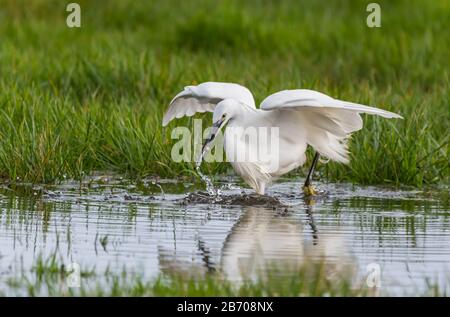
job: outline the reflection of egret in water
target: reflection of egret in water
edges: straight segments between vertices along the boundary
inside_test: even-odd
[[[314,220],[313,209],[315,202],[309,195],[306,195],[304,200],[305,202],[305,211],[308,218],[308,223],[311,228],[312,232],[313,242],[314,245],[317,245],[318,241],[318,230],[316,224]]]
[[[229,233],[223,236],[222,244],[214,246],[214,242],[209,239],[207,234],[201,234],[208,231],[208,226],[213,227],[211,223],[204,224],[196,238],[197,253],[190,263],[187,258],[182,261],[176,257],[176,251],[171,256],[168,252],[160,253],[160,266],[163,271],[168,269],[189,275],[210,272],[220,272],[225,278],[235,281],[258,278],[266,273],[287,274],[298,272],[301,268],[310,263],[322,263],[327,271],[336,272],[347,270],[351,264],[351,257],[342,238],[336,235],[328,234],[319,238],[319,233],[313,217],[313,211],[314,205],[306,200],[304,205],[295,206],[295,208],[305,208],[305,213],[295,213],[286,208],[273,208],[250,206],[243,207],[243,211],[235,223],[230,225]]]
[[[254,207],[248,207],[235,225],[225,241],[221,256],[220,269],[227,278],[233,280],[244,280],[248,278],[256,278],[259,274],[269,272],[274,269],[288,274],[299,270],[310,262],[320,262],[325,264],[327,270],[339,271],[348,269],[351,262],[351,258],[343,240],[335,236],[329,236],[319,238],[316,226],[312,217],[311,205],[307,206],[308,220],[312,230],[312,242],[305,237],[306,232],[300,219],[293,218],[287,210],[280,214],[280,213],[270,209]]]
[[[268,209],[259,207],[247,207],[244,212],[227,237],[224,243],[222,251],[220,264],[221,270],[226,277],[232,279],[240,279],[254,276],[256,273],[267,270],[269,266],[287,266],[291,267],[301,261],[304,255],[303,240],[303,228],[299,221],[289,218],[284,215]]]

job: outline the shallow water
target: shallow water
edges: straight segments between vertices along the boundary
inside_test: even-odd
[[[152,278],[165,271],[196,272],[219,271],[230,279],[238,281],[270,267],[267,263],[290,264],[293,269],[305,261],[318,260],[324,261],[337,269],[349,265],[356,269],[359,280],[365,281],[369,267],[380,266],[380,292],[392,295],[412,294],[426,287],[427,279],[449,290],[450,272],[450,217],[448,187],[426,191],[354,186],[346,184],[316,184],[324,193],[313,199],[306,199],[300,192],[300,182],[291,180],[281,180],[270,188],[266,197],[258,198],[249,190],[240,188],[234,179],[221,179],[222,195],[213,199],[193,185],[169,180],[149,181],[139,186],[99,177],[88,184],[68,183],[56,186],[40,187],[26,185],[2,187],[0,191],[0,290],[9,295],[7,279],[31,271],[39,255],[48,256],[56,252],[67,263],[73,262],[100,272],[105,270],[134,272]]]

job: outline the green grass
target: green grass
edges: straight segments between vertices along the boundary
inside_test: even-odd
[[[72,272],[64,265],[64,261],[56,253],[48,257],[37,256],[35,264],[30,271],[20,269],[15,276],[5,278],[0,289],[0,296],[134,296],[209,296],[219,296],[223,297],[238,296],[246,297],[277,296],[288,296],[292,297],[303,296],[325,297],[334,296],[389,296],[389,289],[376,289],[365,286],[365,277],[356,277],[354,269],[333,270],[332,266],[320,261],[306,262],[295,271],[290,270],[286,271],[281,267],[273,266],[270,272],[260,272],[257,277],[239,282],[228,280],[219,272],[199,273],[194,270],[181,272],[174,270],[167,270],[154,278],[144,278],[138,273],[131,273],[124,269],[115,273],[108,268],[101,273],[92,268],[80,268],[80,287],[69,287],[69,276]],[[436,297],[447,296],[447,289],[441,285],[427,281],[424,289],[410,289],[406,294],[395,294],[399,296],[431,296]]]
[[[10,284],[15,290],[19,290],[26,285],[26,296],[40,296],[44,295],[57,296],[65,295],[72,296],[183,296],[243,296],[247,297],[262,296],[368,296],[373,293],[361,287],[352,287],[350,276],[341,276],[330,279],[326,277],[321,265],[312,265],[308,269],[304,268],[286,278],[280,278],[274,275],[268,275],[264,279],[253,281],[249,280],[239,284],[225,279],[219,274],[209,274],[203,277],[185,276],[174,273],[160,274],[157,278],[147,279],[124,272],[118,274],[107,272],[99,276],[83,277],[80,289],[66,287],[58,288],[64,280],[60,275],[54,274],[40,280],[36,283],[23,283],[18,280]]]
[[[206,81],[229,81],[244,84],[253,92],[257,101],[278,90],[292,88],[316,89],[336,97],[373,105],[402,114],[406,120],[389,121],[381,118],[365,117],[365,128],[353,136],[351,144],[352,160],[348,166],[331,163],[318,167],[326,179],[364,183],[388,183],[418,185],[449,182],[450,89],[448,49],[450,8],[448,1],[378,1],[382,8],[382,28],[370,29],[365,25],[367,1],[203,1],[79,1],[82,9],[82,29],[68,29],[65,24],[65,2],[0,0],[0,175],[3,179],[33,182],[52,182],[66,177],[78,179],[95,170],[113,170],[133,178],[157,175],[164,177],[190,176],[195,174],[193,165],[174,163],[170,157],[171,146],[170,131],[177,124],[190,124],[190,119],[181,120],[162,130],[161,118],[171,98],[186,85]],[[207,164],[210,173],[222,173],[231,167],[227,164]]]

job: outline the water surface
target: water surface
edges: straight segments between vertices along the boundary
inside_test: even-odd
[[[68,182],[58,186],[4,185],[0,191],[0,290],[8,294],[7,279],[32,270],[39,255],[45,256],[56,253],[67,263],[73,262],[100,272],[105,270],[135,272],[151,279],[164,271],[197,272],[219,271],[230,279],[238,281],[270,268],[274,264],[281,264],[294,269],[306,261],[317,260],[325,261],[337,270],[348,265],[354,267],[361,281],[367,276],[369,265],[379,265],[381,272],[381,293],[400,295],[425,288],[428,281],[437,282],[442,286],[450,283],[450,215],[447,188],[425,190],[354,186],[347,184],[316,184],[324,193],[313,199],[306,199],[300,191],[300,183],[289,179],[281,180],[270,188],[265,198],[255,198],[249,190],[241,188],[234,178],[221,180],[222,196],[212,200],[192,184],[185,184],[172,180],[149,181],[139,186],[128,184],[117,179],[112,180],[100,177],[82,184]]]

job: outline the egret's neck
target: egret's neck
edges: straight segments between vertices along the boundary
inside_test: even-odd
[[[234,127],[247,127],[252,125],[252,121],[254,121],[259,115],[261,110],[257,109],[244,105],[235,110],[235,113],[232,119],[227,126]]]

